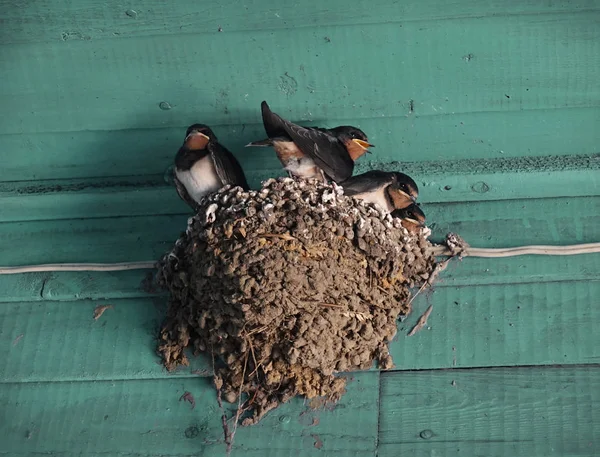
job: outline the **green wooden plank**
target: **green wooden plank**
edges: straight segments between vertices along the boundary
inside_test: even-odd
[[[320,121],[329,119],[376,118],[407,115],[407,101],[412,99],[415,115],[429,115],[489,111],[515,111],[570,107],[598,107],[600,95],[597,73],[600,53],[599,10],[578,13],[550,14],[459,19],[436,22],[385,23],[343,27],[331,26],[232,33],[161,35],[123,39],[117,47],[114,40],[97,40],[5,45],[0,56],[0,93],[5,114],[0,133],[25,133],[179,126],[200,118],[211,124],[257,123],[260,117],[259,101],[267,98],[280,113],[293,118]],[[170,110],[159,109],[160,102],[168,102]],[[395,75],[376,79],[373,75]]]
[[[419,372],[384,373],[381,380],[380,425],[378,455],[382,457],[404,455],[417,457],[439,455],[448,456],[525,457],[591,457],[600,454],[600,447],[597,438],[600,433],[600,368],[596,366],[579,367],[511,368]]]
[[[157,259],[170,249],[175,241],[186,228],[188,215],[177,216],[154,216],[72,220],[22,222],[0,224],[0,259],[4,265],[20,265],[44,263],[81,262],[120,262]]]
[[[148,379],[176,377],[195,377],[192,371],[199,370],[204,376],[212,371],[210,360],[202,356],[190,359],[192,364],[171,374],[165,371],[156,353],[157,337],[165,312],[166,298],[116,300],[81,300],[74,302],[28,302],[4,304],[0,307],[2,322],[0,341],[7,350],[0,376],[0,382],[75,381],[90,381],[126,379]],[[103,305],[111,305],[97,321],[93,319],[95,307]]]
[[[586,198],[564,198],[500,201],[457,203],[422,205],[433,233],[432,239],[441,239],[449,232],[459,233],[471,246],[484,247],[507,247],[537,244],[563,245],[600,241],[600,197],[588,197]]]
[[[218,33],[220,27],[225,32],[303,27],[316,25],[362,25],[392,21],[402,23],[425,20],[496,15],[510,16],[522,14],[557,13],[597,9],[597,3],[592,0],[537,2],[533,0],[523,1],[511,6],[509,12],[503,3],[485,2],[475,3],[464,0],[450,3],[439,0],[430,0],[414,4],[398,4],[392,1],[382,1],[365,8],[347,8],[347,3],[341,0],[334,0],[322,5],[306,8],[291,0],[280,1],[275,7],[267,3],[254,2],[237,12],[240,8],[239,4],[230,0],[208,7],[204,2],[181,2],[168,6],[162,1],[148,1],[132,10],[116,0],[105,1],[87,0],[78,2],[76,10],[68,1],[37,1],[35,7],[30,3],[20,4],[17,9],[12,1],[2,0],[0,7],[4,12],[4,26],[2,32],[2,43],[20,43],[79,40],[156,35],[167,35],[180,32],[205,33]]]
[[[439,287],[432,293],[423,293],[414,301],[414,313],[399,326],[399,332],[390,348],[397,370],[440,368],[591,363],[600,363],[600,334],[593,329],[600,318],[600,311],[595,301],[600,294],[600,281],[551,283],[453,287]],[[195,369],[207,374],[211,369],[211,361],[203,357],[192,358],[192,366],[182,368],[173,375],[164,371],[155,352],[158,329],[164,315],[165,297],[114,300],[93,300],[4,303],[0,304],[0,344],[5,350],[4,370],[0,374],[0,382],[18,382],[165,378],[171,376],[190,377]],[[430,303],[434,307],[427,327],[412,337],[406,336],[420,315]],[[96,322],[92,313],[97,305],[112,304]]]
[[[379,169],[395,171],[403,171],[415,177],[420,186],[419,202],[456,202],[519,199],[536,199],[558,197],[571,197],[597,195],[600,188],[600,154],[589,155],[532,157],[527,156],[507,159],[474,159],[403,163],[398,161],[383,163],[364,161],[358,164],[355,172],[359,173],[368,169]]]
[[[166,298],[146,299],[99,301],[82,300],[74,302],[30,302],[3,304],[0,308],[2,330],[0,337],[6,355],[3,359],[2,382],[21,382],[67,380],[87,380],[146,379],[169,377],[156,353],[157,338],[162,320],[166,312]],[[176,375],[182,377],[194,377],[190,371],[211,369],[211,364],[202,357],[192,359],[191,367],[183,368]],[[111,305],[97,321],[93,318],[95,308],[101,305]]]
[[[132,270],[126,271],[98,272],[94,271],[72,272],[55,272],[27,273],[12,275],[0,275],[0,302],[47,301],[70,301],[82,299],[117,299],[126,298],[149,297],[164,295],[162,291],[147,290],[145,283],[146,275],[153,272],[149,270]]]
[[[598,153],[598,139],[597,127],[600,123],[600,107],[548,110],[451,114],[438,116],[421,116],[417,114],[390,118],[336,120],[331,117],[321,124],[331,126],[347,123],[363,128],[377,146],[370,158],[380,162],[399,160],[406,161],[454,161],[467,158],[497,158],[543,156]],[[93,131],[0,135],[0,149],[12,158],[0,168],[0,180],[12,181],[79,178],[126,175],[162,174],[172,161],[189,121],[203,121],[212,123],[212,114],[182,120],[179,127],[133,130]],[[259,149],[244,149],[244,145],[264,135],[262,124],[213,125],[216,134],[240,159],[245,169],[251,173],[279,166],[272,151]]]
[[[24,383],[4,384],[0,392],[0,414],[4,420],[0,421],[0,453],[13,456],[44,454],[66,456],[144,455],[151,456],[224,456],[223,431],[215,393],[209,378],[197,378],[144,381],[121,381],[58,383]],[[333,410],[311,411],[301,399],[296,399],[269,414],[256,426],[237,429],[232,456],[269,456],[324,455],[355,456],[374,455],[377,437],[379,378],[377,373],[356,374],[348,384],[348,392]],[[197,406],[193,410],[188,403],[178,401],[185,390],[193,394]],[[318,439],[321,448],[315,447]]]
[[[33,263],[146,261],[156,259],[170,248],[185,228],[189,214],[89,219],[74,219],[0,223],[0,263],[7,265],[25,265]],[[568,198],[479,202],[424,204],[423,208],[433,231],[432,240],[441,239],[449,232],[459,233],[471,245],[479,247],[505,247],[536,244],[550,244],[557,245],[595,242],[600,239],[600,197]]]
[[[30,273],[15,275],[0,275],[0,302],[26,301],[42,300],[44,295],[43,290],[51,274],[45,273]],[[128,289],[132,288],[129,285]]]
[[[587,254],[575,256],[523,256],[499,259],[489,258],[469,258],[453,262],[440,276],[436,287],[481,285],[530,283],[595,280],[600,279],[600,254]]]
[[[148,126],[140,125],[141,128],[120,130],[129,126],[124,125],[119,129],[110,131],[100,130],[88,130],[76,132],[67,132],[0,135],[0,150],[6,151],[11,158],[0,171],[0,181],[11,181],[105,177],[158,174],[162,175],[173,161],[175,155],[183,140],[187,126],[194,122],[209,122],[219,138],[246,166],[263,167],[262,160],[271,158],[272,167],[278,164],[273,152],[261,148],[243,149],[245,144],[265,134],[262,124],[223,126],[215,125],[208,119],[203,119],[200,115],[180,118],[181,125],[171,128],[143,128]],[[576,116],[584,123],[593,122],[593,118],[600,115],[600,108],[597,115],[587,110]],[[256,156],[256,163],[248,159]],[[60,150],[60,154],[52,153]]]
[[[596,363],[600,361],[600,336],[594,330],[594,324],[600,317],[600,310],[596,304],[600,293],[600,281],[579,282],[527,283],[510,285],[445,287],[419,295],[413,303],[413,313],[399,328],[395,343],[391,345],[390,352],[398,369],[444,368],[482,366],[537,365],[571,363]],[[427,326],[414,336],[406,336],[429,305],[433,305],[433,310],[428,320]]]
[[[563,157],[551,156],[540,158],[519,158],[488,160],[482,159],[412,163],[365,161],[358,165],[356,173],[371,169],[401,170],[413,176],[421,185],[420,203],[433,203],[563,197],[572,197],[600,195],[600,154]],[[138,216],[188,213],[189,209],[178,197],[173,186],[166,183],[164,175],[64,180],[10,182],[0,184],[0,222],[11,222],[33,220],[70,219],[95,217]],[[270,177],[280,176],[284,173],[279,165],[254,172],[246,172],[250,183],[255,188],[259,188],[261,182]]]
[[[0,204],[2,208],[0,222],[11,222],[59,219],[104,218],[127,216],[179,215],[191,213],[191,209],[179,197],[174,186],[159,181],[149,182],[146,186],[133,176],[127,187],[107,187],[111,184],[105,180],[90,180],[80,182],[82,186],[98,183],[104,187],[100,189],[86,188],[79,190],[68,190],[78,186],[79,182],[66,181],[52,182],[45,181],[41,183],[31,182],[9,183],[11,190],[7,192],[0,191]],[[35,189],[30,193],[26,193],[30,188]]]
[[[0,224],[0,262],[4,265],[21,265],[56,262],[111,262],[153,260],[166,252],[185,227],[187,216],[121,217],[110,219],[61,220],[11,223]],[[429,204],[423,205],[433,228],[432,239],[441,239],[449,231],[458,232],[475,247],[499,247],[538,244],[572,244],[598,241],[600,237],[600,198],[587,198],[499,201],[479,203]],[[528,256],[498,259],[467,258],[461,262],[455,262],[441,276],[439,286],[503,284],[597,279],[600,269],[600,255],[590,254],[577,256],[559,257]],[[0,275],[0,302],[43,300],[75,300],[81,298],[120,298],[148,296],[139,286],[148,271],[124,272],[58,272],[21,275]],[[172,195],[175,204],[182,206]]]
[[[135,270],[131,271],[99,272],[61,272],[29,273],[17,275],[0,275],[0,302],[10,302],[52,300],[71,301],[81,299],[112,299],[150,297],[165,294],[160,291],[146,291],[143,285],[149,270]],[[444,287],[530,283],[597,280],[600,272],[600,257],[596,254],[575,256],[555,256],[551,257],[533,256],[497,259],[471,258],[455,262],[439,276],[436,288]]]
[[[39,295],[41,300],[58,300],[69,301],[83,299],[111,299],[165,296],[167,292],[157,289],[149,280],[148,276],[154,274],[155,270],[132,270],[128,271],[98,272],[50,272]],[[21,295],[15,294],[15,298],[19,297],[21,301],[31,301],[31,299]]]

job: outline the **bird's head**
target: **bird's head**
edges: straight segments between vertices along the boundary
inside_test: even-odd
[[[415,203],[418,196],[418,187],[415,181],[409,176],[403,173],[398,172],[394,172],[394,180],[388,187],[388,193],[392,202],[392,206],[396,209],[403,209]]]
[[[207,125],[203,124],[194,124],[187,128],[184,144],[189,150],[204,150],[209,142],[217,140],[215,135],[211,129]]]
[[[425,222],[426,218],[424,213],[421,209],[418,204],[414,203],[403,209],[396,209],[390,214],[394,217],[401,219],[401,224],[410,232],[414,233],[423,227],[425,227]]]
[[[349,126],[339,126],[330,130],[336,137],[340,141],[344,144],[352,160],[355,161],[360,157],[366,153],[370,153],[369,148],[374,147],[374,145],[369,143],[367,136],[363,131],[355,127]]]

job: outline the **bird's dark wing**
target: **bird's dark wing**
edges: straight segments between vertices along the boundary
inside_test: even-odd
[[[213,143],[209,143],[208,147],[218,176],[223,184],[224,185],[239,186],[248,191],[249,187],[244,172],[240,164],[233,154],[218,142]]]
[[[277,138],[284,138],[289,137],[284,125],[283,120],[280,116],[272,112],[266,101],[261,102],[261,110],[264,128],[267,135],[270,139]]]
[[[354,168],[354,163],[343,144],[325,129],[306,128],[285,120],[271,111],[266,102],[261,104],[265,128],[269,137],[282,136],[282,129],[286,133],[302,152],[312,159],[318,167],[322,169],[333,181],[340,182],[351,176]]]
[[[197,202],[192,199],[187,191],[185,187],[177,177],[178,176],[174,176],[174,182],[177,192],[181,199],[189,205],[193,210],[197,212],[198,208]]]
[[[373,170],[359,175],[353,176],[344,181],[340,185],[343,187],[345,195],[350,196],[368,192],[372,192],[389,185],[393,180],[393,174],[386,172],[377,170]]]

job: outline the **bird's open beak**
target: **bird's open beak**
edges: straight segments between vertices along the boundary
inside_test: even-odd
[[[200,132],[191,132],[185,139],[184,143],[189,149],[194,150],[199,150],[204,149],[210,140],[208,136]]]
[[[358,139],[353,139],[352,141],[357,144],[362,148],[366,150],[369,154],[371,152],[367,150],[369,149],[368,148],[376,147],[374,145],[362,140]]]

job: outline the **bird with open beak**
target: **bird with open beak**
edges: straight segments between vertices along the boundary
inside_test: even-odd
[[[401,218],[401,225],[409,231],[409,233],[416,234],[425,226],[425,214],[417,204],[412,204],[407,207],[402,209],[397,209],[391,212],[391,216],[397,218]]]
[[[341,126],[330,129],[314,127],[303,127],[286,120],[270,110],[267,102],[263,101],[261,105],[263,123],[268,139],[249,143],[246,147],[257,146],[272,146],[283,166],[291,176],[306,178],[315,178],[324,181],[328,178],[338,183],[352,176],[355,161],[367,152],[369,148],[375,146],[368,142],[367,135],[358,128],[350,126]]]
[[[403,209],[415,203],[418,196],[418,187],[414,180],[409,176],[403,173],[397,172],[388,172],[377,170],[374,170],[358,175],[349,178],[340,184],[344,190],[344,194],[364,201],[370,203],[376,204],[391,213],[394,209]]]
[[[219,143],[215,134],[209,127],[203,124],[194,124],[187,129],[184,142],[178,151],[175,160],[174,179],[177,191],[180,197],[194,209],[204,196],[218,190],[225,185],[240,186],[245,190],[249,189],[245,175],[241,166],[232,153]]]

